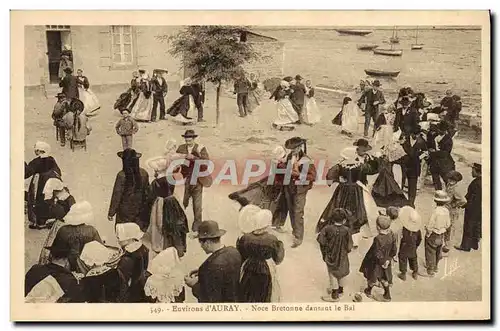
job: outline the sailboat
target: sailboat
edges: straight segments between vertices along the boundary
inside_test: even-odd
[[[419,44],[418,41],[418,25],[416,29],[415,39],[415,43],[411,45],[411,49],[414,50],[421,50],[423,48],[424,44]]]
[[[393,56],[402,56],[403,52],[401,49],[394,49],[394,45],[392,43],[390,49],[384,48],[377,48],[373,49],[373,53],[376,54],[380,55]]]
[[[393,34],[391,38],[390,39],[390,43],[393,44],[399,44],[399,39],[397,35],[397,30],[395,26],[394,26],[393,30]]]

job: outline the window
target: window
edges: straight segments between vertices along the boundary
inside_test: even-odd
[[[60,30],[64,31],[66,30],[70,30],[70,26],[68,25],[46,25],[46,29],[49,30],[56,30],[56,31]]]
[[[132,27],[130,26],[111,26],[111,41],[112,63],[120,65],[129,65],[133,63],[133,50]]]

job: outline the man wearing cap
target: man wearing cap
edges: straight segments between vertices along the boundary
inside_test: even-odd
[[[200,223],[197,238],[202,248],[206,253],[210,255],[200,267],[196,271],[192,271],[185,279],[186,285],[192,288],[193,295],[197,298],[199,303],[222,303],[239,302],[239,293],[240,271],[242,263],[242,259],[240,254],[236,248],[231,246],[224,246],[221,242],[221,238],[227,231],[220,229],[217,222],[208,220]]]
[[[362,104],[365,104],[364,114],[365,118],[364,129],[364,136],[368,138],[368,134],[371,118],[375,122],[378,116],[379,112],[379,105],[385,104],[385,99],[383,94],[380,88],[381,85],[379,80],[375,80],[372,85],[372,88],[365,91],[360,98],[357,103],[360,108]],[[373,136],[375,133],[375,129],[374,127]]]
[[[57,234],[51,246],[47,247],[51,254],[51,261],[47,264],[36,264],[29,269],[25,276],[25,297],[31,302],[84,302],[85,298],[82,287],[69,269],[68,257],[70,253],[70,247],[67,241]],[[38,289],[50,288],[52,293],[48,293]],[[44,286],[45,283],[50,286]]]
[[[196,183],[191,183],[196,160],[209,160],[209,156],[206,147],[195,142],[195,138],[199,136],[191,129],[186,131],[182,136],[185,140],[186,143],[179,146],[176,153],[186,155],[185,159],[189,162],[189,166],[182,165],[180,171],[185,181],[185,187],[183,203],[185,209],[189,204],[189,199],[192,198],[194,218],[192,229],[193,232],[197,232],[198,227],[202,220],[202,203],[203,187],[210,187],[213,179],[209,176],[205,176],[201,177],[196,174]],[[207,167],[206,165],[200,165],[197,171],[206,171]]]
[[[290,100],[295,111],[297,112],[299,119],[298,123],[304,123],[303,115],[303,111],[306,91],[304,84],[302,84],[303,77],[299,74],[295,76],[294,84],[291,85],[293,92],[291,96],[290,95]]]
[[[65,75],[65,76],[60,82],[58,87],[62,87],[62,93],[64,93],[67,99],[71,101],[73,99],[79,99],[78,82],[77,78],[72,74],[73,70],[69,67],[68,67],[64,69]]]
[[[156,122],[157,109],[159,103],[160,106],[160,120],[165,120],[165,101],[164,99],[168,91],[168,86],[163,74],[169,72],[162,69],[155,69],[153,72],[153,76],[151,82],[151,88],[153,95],[153,107],[151,115],[151,121]]]
[[[467,202],[464,208],[465,208],[462,240],[460,246],[454,246],[457,250],[469,252],[472,249],[477,250],[479,247],[479,242],[482,236],[482,180],[482,166],[478,163],[474,163],[472,167],[472,175],[473,179],[468,188],[466,196]]]
[[[251,82],[246,78],[244,74],[240,74],[242,75],[238,76],[234,83],[234,92],[237,96],[237,103],[239,111],[240,117],[246,117],[250,112],[248,102],[248,96],[251,86]]]
[[[285,148],[291,150],[287,157],[287,162],[291,163],[292,172],[290,180],[287,182],[286,175],[283,185],[288,213],[290,214],[290,218],[293,231],[294,240],[292,246],[294,248],[301,245],[304,237],[304,210],[306,202],[306,198],[308,191],[312,188],[316,175],[316,169],[311,159],[307,155],[306,140],[300,137],[295,137],[288,139],[285,143]],[[308,167],[305,182],[301,177],[305,166]]]

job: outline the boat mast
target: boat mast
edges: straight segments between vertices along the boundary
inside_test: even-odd
[[[418,44],[418,27],[417,25],[416,32],[416,39],[415,44]]]

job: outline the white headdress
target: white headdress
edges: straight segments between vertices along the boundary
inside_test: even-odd
[[[90,225],[94,223],[94,216],[92,207],[90,203],[86,201],[82,201],[72,205],[69,211],[64,218],[65,223],[69,225],[78,225],[85,224]]]
[[[179,268],[180,261],[177,250],[173,247],[170,247],[159,253],[151,262],[148,268],[148,270],[152,275],[148,278],[144,287],[145,294],[163,303],[169,303],[174,302],[176,296],[180,295],[184,286],[184,275]]]
[[[59,191],[63,190],[65,186],[61,180],[57,178],[49,178],[45,184],[43,191],[44,196],[44,200],[49,200],[53,198],[53,192],[55,191]]]
[[[49,144],[45,142],[41,141],[37,141],[34,146],[35,151],[36,150],[43,151],[44,153],[39,156],[43,158],[50,156],[51,148]]]
[[[26,297],[26,303],[55,303],[65,294],[57,281],[53,276],[49,275],[42,280],[33,287]]]

